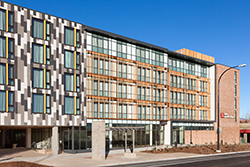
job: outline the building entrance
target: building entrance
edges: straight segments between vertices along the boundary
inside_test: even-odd
[[[15,146],[20,147],[25,147],[26,143],[26,130],[5,130],[5,148],[12,148],[13,146],[13,144],[18,144]]]

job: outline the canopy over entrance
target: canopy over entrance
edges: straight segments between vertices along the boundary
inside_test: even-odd
[[[128,155],[127,156],[130,154],[127,154],[127,135],[127,131],[132,131],[133,133],[133,139],[132,152],[131,152],[134,158],[136,155],[134,153],[134,147],[135,143],[134,138],[134,134],[135,130],[139,130],[145,127],[106,127],[105,130],[108,131],[125,131],[125,156]]]

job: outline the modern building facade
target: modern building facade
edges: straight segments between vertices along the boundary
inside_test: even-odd
[[[193,142],[197,144],[216,141],[216,91],[218,76],[225,67],[214,63],[214,58],[203,54],[186,49],[174,51],[94,28],[78,23],[1,1],[0,6],[0,85],[0,123],[2,147],[10,147],[15,143],[19,146],[31,147],[33,140],[42,148],[48,145],[56,155],[59,150],[74,152],[91,150],[91,122],[104,119],[106,127],[144,127],[134,133],[137,147],[165,144],[171,145],[176,142],[180,144]],[[239,70],[232,69],[228,75],[225,89],[221,90],[226,101],[225,108],[235,119],[230,120],[232,124],[227,121],[221,120],[231,125],[231,129],[226,129],[225,134],[238,127],[238,132],[222,139],[229,142],[238,142],[239,136]],[[106,147],[113,148],[124,147],[124,131],[106,131]],[[131,132],[128,132],[128,141],[132,140]],[[224,128],[229,128],[227,124]]]

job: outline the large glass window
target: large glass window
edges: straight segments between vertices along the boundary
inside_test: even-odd
[[[69,51],[65,50],[65,62],[64,63],[66,68],[74,68],[74,52],[73,51]]]
[[[74,44],[74,29],[65,27],[65,36],[64,40],[65,38],[65,43],[66,45],[70,45],[73,46]]]
[[[67,114],[74,114],[74,97],[65,97],[65,102],[64,103],[65,109],[64,113]]]
[[[6,84],[6,65],[4,64],[0,64],[0,84]]]
[[[37,38],[44,39],[44,24],[43,26],[44,22],[43,20],[40,20],[33,18],[33,37]]]
[[[0,37],[0,57],[6,57],[6,38],[2,37]]]
[[[93,34],[92,37],[92,51],[101,53],[108,54],[108,38]]]
[[[44,113],[44,95],[42,94],[33,94],[33,104],[32,102],[33,106],[33,113]]]
[[[6,30],[6,11],[4,10],[0,10],[0,30]]]
[[[0,111],[1,111],[5,112],[6,110],[6,92],[4,91],[0,91]]]
[[[65,74],[65,91],[74,91],[74,74]]]
[[[43,65],[44,61],[44,46],[42,45],[37,44],[33,44],[33,62],[38,63],[42,63]],[[46,63],[49,64],[50,64],[50,50],[48,46],[46,46]]]
[[[43,88],[44,78],[44,76],[43,71],[45,70],[39,69],[33,69],[33,87],[38,88]]]

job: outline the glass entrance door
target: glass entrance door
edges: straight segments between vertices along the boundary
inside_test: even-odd
[[[63,133],[63,150],[71,150],[72,148],[72,132],[69,128],[68,130],[64,130]]]

